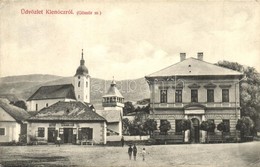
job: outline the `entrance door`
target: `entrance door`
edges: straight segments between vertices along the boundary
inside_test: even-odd
[[[73,133],[73,129],[71,128],[64,128],[64,143],[72,143]]]
[[[193,118],[192,120],[191,118],[193,128],[191,129],[193,130],[192,135],[192,141],[195,143],[199,143],[200,141],[200,131],[199,124],[200,124],[198,119],[197,118]]]
[[[48,128],[48,142],[50,143],[54,143],[56,138],[56,135],[57,131],[56,133],[55,128],[51,127],[52,128]]]

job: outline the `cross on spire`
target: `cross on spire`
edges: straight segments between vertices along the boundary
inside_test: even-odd
[[[82,51],[82,55],[81,53],[82,57],[80,61],[80,65],[84,65],[85,63],[85,61],[83,57],[83,48]]]

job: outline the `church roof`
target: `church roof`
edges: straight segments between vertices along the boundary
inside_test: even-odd
[[[103,97],[119,97],[124,98],[120,92],[117,88],[116,86],[116,82],[113,80],[107,92]]]
[[[71,84],[65,84],[63,85],[57,85],[43,86],[38,89],[27,101],[33,100],[37,100],[54,99],[65,98],[70,99],[74,99],[76,100],[74,89],[74,86]]]
[[[77,75],[81,75],[88,76],[88,72],[89,74],[87,67],[85,65],[85,61],[83,57],[83,48],[82,50],[82,57],[80,61],[80,66],[77,68],[75,76]]]
[[[51,120],[60,121],[106,121],[103,117],[96,113],[93,108],[92,108],[88,105],[82,102],[78,101],[74,101],[68,102],[60,101],[46,108],[44,108],[38,112],[35,116],[29,118],[28,121],[47,121]]]
[[[150,77],[169,76],[176,76],[174,75],[181,76],[216,76],[235,75],[243,75],[242,73],[229,69],[212,64],[195,58],[189,58],[177,63],[163,69],[153,73],[145,77]]]
[[[20,122],[30,117],[30,114],[26,111],[23,109],[10,104],[9,105],[9,101],[5,99],[0,99],[0,107],[15,119],[16,121]]]

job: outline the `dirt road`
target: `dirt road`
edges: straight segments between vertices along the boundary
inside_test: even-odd
[[[12,146],[0,147],[0,164],[7,166],[100,166],[104,167],[108,166],[133,167],[139,166],[144,167],[150,166],[163,167],[171,166],[184,167],[205,167],[217,167],[230,166],[243,167],[260,166],[260,142],[252,142],[250,143],[218,144],[201,144],[179,145],[167,145],[145,146],[137,145],[138,152],[137,161],[129,160],[127,152],[127,147],[88,146],[66,145],[61,145],[61,147],[57,147],[54,145],[32,146]],[[145,147],[147,152],[146,160],[142,162],[142,158],[140,152],[143,147]]]

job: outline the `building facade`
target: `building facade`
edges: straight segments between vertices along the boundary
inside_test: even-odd
[[[14,142],[18,142],[21,135],[26,135],[27,131],[27,126],[25,122],[26,119],[30,117],[30,115],[25,110],[9,104],[9,101],[8,101],[4,99],[0,99],[0,143]]]
[[[54,104],[47,108],[45,108],[40,111],[34,116],[30,117],[27,121],[28,121],[28,141],[32,141],[32,139],[46,143],[55,143],[58,135],[61,139],[61,143],[81,144],[82,141],[88,141],[92,142],[96,144],[106,144],[106,120],[95,112],[95,109],[87,104],[80,101],[66,102],[58,102]]]
[[[149,75],[145,77],[149,85],[150,91],[150,103],[151,109],[150,114],[150,118],[157,120],[158,128],[163,121],[168,120],[171,124],[171,131],[175,133],[181,132],[177,123],[183,119],[189,119],[192,123],[192,127],[189,134],[187,132],[184,136],[190,135],[189,137],[194,143],[205,142],[205,132],[199,129],[201,122],[210,119],[217,125],[223,121],[228,123],[230,128],[229,131],[232,136],[236,136],[236,130],[235,126],[240,116],[240,112],[239,107],[240,103],[239,98],[239,82],[243,77],[242,73],[214,65],[203,61],[203,53],[198,53],[198,58],[190,58],[186,59],[186,53],[180,53],[180,62]],[[215,133],[219,130],[215,129]]]

